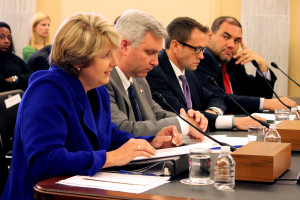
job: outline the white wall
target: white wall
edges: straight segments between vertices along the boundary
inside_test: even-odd
[[[34,0],[1,0],[0,9],[0,21],[5,22],[10,26],[12,32],[13,40],[16,52],[16,54],[22,58],[22,50],[24,46],[28,43],[28,41],[30,30],[30,22],[31,18],[36,11],[36,1]]]
[[[277,80],[274,88],[279,96],[284,96],[288,95],[288,79],[278,70],[271,67],[270,63],[274,62],[284,71],[288,74],[289,58],[289,40],[290,32],[289,34],[290,26],[290,0],[242,0],[241,7],[241,21],[243,28],[243,37],[248,48],[260,54],[266,60],[267,64],[277,76]],[[247,69],[251,72],[255,71],[254,67],[251,64],[247,65]]]

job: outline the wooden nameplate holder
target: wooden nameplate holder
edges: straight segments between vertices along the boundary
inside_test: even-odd
[[[291,143],[292,147],[292,151],[300,151],[300,120],[285,120],[277,124],[277,130],[281,136],[281,141],[287,143]]]
[[[276,177],[277,178],[280,176],[290,167],[291,163],[291,143],[282,143],[260,142],[251,142],[232,153],[231,154],[236,163],[235,180],[251,181],[266,182],[274,182]]]

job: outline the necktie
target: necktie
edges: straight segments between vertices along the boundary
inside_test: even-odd
[[[130,99],[133,110],[135,117],[136,121],[143,121],[141,113],[139,108],[138,105],[135,95],[133,88],[133,84],[131,82],[129,87],[128,90],[129,99]]]
[[[186,76],[184,75],[180,75],[179,77],[182,82],[182,85],[183,89],[186,102],[188,108],[190,109],[192,108],[192,104],[190,90],[189,86],[187,82]]]
[[[223,81],[226,93],[228,94],[232,94],[232,92],[229,78],[228,73],[226,71],[226,66],[225,64],[221,64],[221,68],[223,76]]]

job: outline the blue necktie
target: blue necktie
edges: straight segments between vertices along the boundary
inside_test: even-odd
[[[130,99],[133,110],[135,117],[136,121],[143,121],[141,113],[139,108],[138,105],[135,95],[133,88],[133,84],[131,82],[129,87],[128,90],[129,99]]]
[[[192,107],[192,103],[190,91],[189,86],[187,82],[186,76],[184,75],[180,75],[179,77],[182,82],[182,85],[183,89],[186,102],[188,108],[191,109]]]

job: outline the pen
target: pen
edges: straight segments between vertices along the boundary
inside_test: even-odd
[[[221,148],[221,146],[220,146],[216,147],[212,147],[209,149],[216,150]],[[237,148],[240,148],[245,145],[232,145]]]
[[[137,172],[122,170],[118,170],[119,173],[124,174],[139,175],[156,176],[152,173],[142,172]]]

